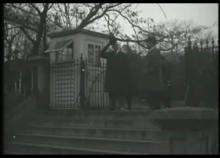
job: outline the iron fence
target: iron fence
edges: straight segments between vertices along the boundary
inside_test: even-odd
[[[216,46],[214,40],[210,41],[206,40],[205,43],[201,41],[200,43],[194,42],[194,43],[189,39],[187,47],[185,49],[185,63],[186,79],[185,83],[186,87],[185,102],[186,100],[187,105],[198,105],[199,103],[204,97],[208,96],[207,91],[207,87],[204,86],[207,81],[207,80],[215,84],[217,83],[217,81],[218,75],[217,77],[218,69],[218,53],[219,49],[217,44]],[[211,84],[210,82],[209,85]]]
[[[97,64],[91,63],[87,60],[83,60],[82,57],[79,59],[74,59],[74,60],[51,64],[50,79],[50,107],[57,109],[67,109],[90,108],[104,108],[108,106],[108,93],[104,89],[105,76],[106,64],[104,63]]]

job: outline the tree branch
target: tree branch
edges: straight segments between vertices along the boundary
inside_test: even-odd
[[[39,8],[32,3],[30,3],[30,6],[36,10],[39,15],[41,15],[41,12]]]
[[[80,25],[76,28],[77,30],[80,29],[84,28],[85,26],[89,24],[89,20],[97,14],[100,8],[101,8],[103,4],[100,4],[100,3],[96,5],[92,8],[91,9],[85,18],[81,21]]]
[[[20,27],[20,28],[27,38],[33,43],[35,42],[35,40],[31,38],[31,37],[27,31],[22,27]]]
[[[133,27],[135,27],[142,31],[142,32],[146,33],[151,34],[151,32],[145,30],[139,26],[135,24],[126,16],[122,14],[123,13],[118,10],[113,9],[109,11],[117,12],[121,17],[122,17],[127,20],[129,24]]]
[[[105,14],[106,16],[106,14],[110,9],[115,7],[121,5],[121,3],[117,3],[117,4],[109,6],[104,9],[101,14],[97,16],[92,19],[89,20],[88,23],[89,24],[93,22],[98,19],[102,18]]]
[[[48,7],[48,11],[49,10],[53,7],[54,3],[50,3],[52,4]]]

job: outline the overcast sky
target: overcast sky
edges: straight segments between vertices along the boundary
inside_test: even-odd
[[[159,5],[162,7],[167,16],[167,19],[175,19],[188,20],[192,19],[194,21],[199,24],[208,25],[212,24],[217,21],[218,21],[218,4],[212,3],[160,3]],[[146,4],[142,3],[144,4],[139,4],[137,8],[138,10],[140,9],[143,15],[151,16],[153,18],[157,21],[161,21],[166,20],[166,19],[162,12],[157,4]]]
[[[164,22],[164,21],[176,19],[180,20],[184,20],[188,21],[191,20],[196,24],[209,26],[213,26],[212,30],[218,34],[218,4],[216,3],[159,3],[159,5],[156,3],[139,3],[135,5],[136,9],[140,11],[140,15],[143,17],[149,17],[153,18],[156,23]],[[126,25],[122,27],[125,28],[125,29],[127,33],[131,32],[131,29]],[[160,5],[164,11],[166,15],[166,18],[159,6]],[[214,26],[212,25],[215,24]]]

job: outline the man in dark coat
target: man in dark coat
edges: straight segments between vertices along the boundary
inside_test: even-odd
[[[132,57],[131,54],[129,54],[128,50],[120,50],[118,53],[118,57],[119,63],[118,67],[119,75],[119,83],[120,83],[119,87],[118,87],[121,98],[126,100],[127,106],[129,111],[130,109],[131,111],[132,99],[135,91],[134,84],[134,78],[132,73],[131,64]]]
[[[108,45],[102,50],[100,56],[104,58],[107,58],[107,64],[106,77],[105,88],[108,93],[109,91],[109,94],[111,110],[114,110],[116,107],[116,103],[120,97],[126,97],[127,105],[128,105],[128,109],[131,109],[131,95],[130,95],[132,90],[131,87],[131,74],[129,60],[128,55],[119,50],[118,47],[116,40],[113,35],[110,35],[110,41]],[[112,46],[112,50],[108,51],[105,50],[111,45]]]
[[[148,102],[152,108],[160,108],[162,100],[163,100],[164,96],[164,87],[162,77],[162,57],[160,53],[160,50],[156,48],[156,45],[157,43],[156,39],[153,35],[149,37],[148,42],[149,52],[145,58],[145,61],[144,66],[146,71],[143,74],[143,88],[142,92],[146,94],[148,101]]]

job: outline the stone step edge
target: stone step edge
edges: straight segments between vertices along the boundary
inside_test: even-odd
[[[140,110],[138,109],[139,110],[134,109],[130,111],[117,109],[113,111],[109,110],[91,110],[85,111],[81,110],[69,109],[65,110],[61,109],[52,109],[50,110],[49,110],[45,112],[37,112],[40,113],[44,113],[42,114],[47,113],[47,114],[50,113],[78,113],[83,114],[88,113],[86,114],[90,113],[94,114],[95,113],[117,113],[128,112],[133,113],[131,112],[137,113],[135,112],[139,113],[137,112],[143,113],[147,113],[153,111],[150,109],[145,110],[147,111],[143,111],[141,108]]]
[[[110,150],[93,149],[89,148],[79,148],[75,147],[63,146],[56,145],[42,144],[38,144],[40,143],[36,144],[30,143],[21,142],[18,142],[14,143],[11,144],[15,145],[31,146],[35,147],[46,148],[58,149],[65,150],[72,150],[83,151],[81,152],[86,151],[96,153],[111,154],[127,154],[125,155],[132,154],[140,155],[144,154],[147,155],[146,153],[142,153],[126,152],[122,151],[122,152]]]
[[[85,127],[79,126],[59,126],[59,127],[51,125],[43,126],[45,125],[28,125],[28,127],[33,128],[40,128],[49,129],[47,128],[54,129],[73,129],[88,130],[92,129],[90,130],[111,130],[124,131],[128,131],[143,132],[163,132],[163,131],[156,129],[157,130],[153,129],[153,130],[149,128],[150,129],[146,128],[142,128],[144,129],[138,128],[134,129],[128,128],[114,128],[108,127],[104,128],[100,127],[96,127],[86,126],[83,124]]]
[[[122,127],[126,126],[141,129],[146,129],[146,125],[147,127],[148,125],[139,124],[135,125],[136,124],[131,124],[119,122],[120,123],[116,122],[106,122],[108,123],[102,122],[97,123],[95,122],[82,123],[78,122],[60,122],[56,123],[52,122],[48,121],[50,122],[35,122],[29,123],[28,122],[27,127],[31,125],[40,125],[45,127],[49,126],[64,127],[62,126],[79,127],[96,127],[101,128],[103,126],[115,126],[119,127],[124,126]],[[159,127],[151,123],[152,124],[149,124],[150,129],[160,129]]]
[[[85,118],[78,118],[80,119],[76,118],[57,118],[53,117],[52,119],[52,117],[50,118],[46,117],[44,118],[40,117],[42,118],[34,118],[36,119],[31,121],[39,121],[37,122],[44,121],[61,121],[59,122],[66,121],[82,121],[86,122],[91,121],[95,122],[96,121],[105,122],[103,121],[107,121],[111,122],[109,121],[115,122],[113,121],[128,122],[135,121],[139,120],[138,121],[142,120],[142,117],[141,119],[139,118],[135,118],[135,120],[131,118],[129,119],[124,119],[126,118],[122,119],[112,118],[113,119],[99,118],[98,117],[96,118],[91,119]],[[146,120],[149,121],[151,120]]]
[[[36,113],[32,116],[46,116],[44,115],[48,116],[65,115],[69,116],[73,115],[82,116],[90,116],[88,115],[95,116],[93,115],[97,116],[114,115],[120,115],[120,116],[124,114],[125,115],[130,115],[134,117],[138,116],[133,114],[138,114],[144,116],[142,115],[146,115],[146,117],[151,113],[154,111],[150,110],[146,110],[148,111],[140,110],[136,111],[138,110],[135,111],[91,111],[87,112],[73,111],[65,111],[67,112],[57,111],[53,112],[51,111],[43,113]]]
[[[121,140],[123,139],[113,138],[102,138],[90,137],[74,136],[62,136],[58,135],[42,134],[32,134],[20,133],[16,135],[19,136],[27,136],[40,137],[44,137],[65,139],[81,139],[102,141],[107,141],[120,142],[137,143],[156,143],[154,144],[169,143],[166,141],[159,141],[143,140],[137,140],[125,139]]]
[[[131,120],[103,120],[99,119],[101,120],[92,120],[88,121],[90,120],[85,121],[71,120],[55,120],[53,119],[49,120],[45,120],[41,119],[43,120],[32,120],[32,121],[28,123],[28,125],[35,124],[44,124],[53,123],[51,124],[57,123],[58,125],[61,124],[74,124],[72,125],[77,124],[83,124],[87,125],[92,124],[96,124],[97,122],[98,126],[100,124],[116,124],[114,123],[122,124],[126,124],[124,125],[130,124],[134,125],[135,123],[135,121],[137,122],[138,121],[140,125],[141,124],[147,124],[152,125],[156,127],[157,125],[154,123],[148,120],[135,120],[131,121]]]
[[[162,139],[158,137],[159,138],[152,136],[154,137],[150,136],[149,138],[123,138],[125,137],[121,138],[116,136],[109,136],[107,135],[103,136],[99,136],[95,135],[95,136],[87,133],[81,134],[63,134],[56,132],[57,133],[52,133],[60,136],[72,137],[70,136],[74,137],[78,137],[85,138],[83,137],[95,139],[97,138],[98,140],[99,138],[104,139],[119,139],[121,142],[122,138],[124,140],[131,140],[135,141],[135,142],[144,140],[145,141],[149,141],[153,142],[157,141],[161,143],[163,143],[164,140],[170,140],[167,138],[169,138],[168,136],[163,139]],[[21,134],[39,134],[39,132],[37,132],[33,130],[26,130]],[[47,135],[52,134],[45,131],[42,132],[40,132],[40,134],[49,134]]]

